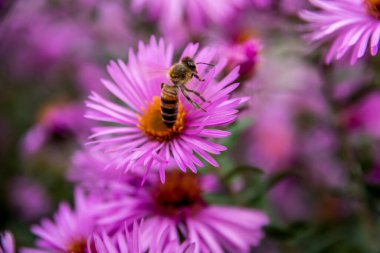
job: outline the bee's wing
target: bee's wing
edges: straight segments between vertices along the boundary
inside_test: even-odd
[[[143,73],[143,74],[147,80],[162,79],[166,79],[167,77],[167,73],[169,69],[170,68],[156,63],[149,63],[143,66],[141,70]]]

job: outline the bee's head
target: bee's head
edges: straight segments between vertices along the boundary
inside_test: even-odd
[[[196,65],[194,61],[191,57],[185,56],[187,57],[182,58],[181,62],[191,70],[195,72],[196,72]]]

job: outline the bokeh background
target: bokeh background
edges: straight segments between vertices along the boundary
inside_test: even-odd
[[[217,172],[226,194],[209,197],[211,202],[241,205],[260,208],[270,215],[271,222],[265,229],[266,237],[256,252],[343,252],[347,253],[380,252],[379,188],[380,184],[380,62],[379,57],[365,58],[353,66],[343,63],[323,64],[324,47],[309,46],[303,39],[303,23],[298,16],[298,11],[310,7],[307,0],[249,0],[231,1],[230,9],[209,8],[200,13],[192,9],[178,21],[173,15],[179,10],[169,10],[167,1],[160,1],[163,11],[157,7],[147,8],[139,1],[113,0],[1,0],[0,6],[0,230],[9,229],[15,234],[17,245],[30,246],[35,239],[30,232],[30,226],[53,214],[59,202],[72,199],[73,185],[70,181],[70,162],[73,154],[87,139],[92,124],[83,118],[85,100],[91,91],[104,92],[99,80],[107,77],[106,66],[110,59],[127,59],[129,48],[136,49],[139,41],[148,41],[152,34],[174,43],[178,54],[189,41],[218,48],[220,57],[228,58],[230,68],[241,64],[239,95],[251,96],[249,104],[242,109],[239,121],[232,126],[233,135],[223,142],[230,149],[217,159],[222,165]]]

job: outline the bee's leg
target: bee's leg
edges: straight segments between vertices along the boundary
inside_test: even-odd
[[[167,85],[169,84],[161,83],[161,91],[165,85]]]
[[[205,81],[205,79],[203,79],[198,75],[199,74],[195,72],[191,74],[193,75],[193,76],[200,81]]]
[[[200,109],[205,112],[207,111],[204,109],[198,104],[190,98],[186,91],[186,88],[184,86],[180,86],[181,91],[184,96],[191,105],[196,108]]]
[[[200,93],[194,90],[190,89],[185,86],[184,85],[184,89],[188,92],[190,92],[194,94],[200,98],[203,102],[208,102]]]

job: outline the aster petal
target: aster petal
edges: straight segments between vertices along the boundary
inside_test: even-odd
[[[134,133],[139,131],[139,129],[127,127],[96,127],[98,128],[93,128],[93,132],[96,132],[88,138],[90,139],[104,135],[117,134],[123,134],[130,133]]]
[[[370,36],[372,31],[368,30],[367,29],[366,33],[364,33],[360,41],[359,40],[359,44],[358,48],[359,46],[357,57],[359,58],[363,57],[363,56],[365,53]]]
[[[182,150],[187,150],[187,155],[186,157],[193,163],[199,167],[203,167],[203,163],[194,155],[192,151],[188,150],[187,149],[186,145],[186,141],[185,141],[181,138],[177,140],[178,144]]]
[[[106,120],[102,120],[102,121],[106,121],[111,122],[124,124],[128,125],[133,124],[137,121],[133,120],[130,119],[130,118],[120,114],[108,108],[104,107],[100,105],[94,104],[96,103],[87,102],[86,105],[88,107],[98,111],[100,113],[96,114],[97,113],[90,115],[92,114],[87,114],[89,118],[101,120],[102,119],[98,118],[95,118],[97,114],[98,115],[101,117],[101,115],[104,115]]]
[[[52,245],[60,247],[64,242],[59,240],[61,238],[55,238],[54,234],[52,234],[48,232],[45,231],[44,228],[37,226],[33,226],[32,228],[32,232],[38,236],[44,239],[44,240]]]
[[[15,241],[13,236],[11,232],[7,231],[3,232],[5,233],[0,233],[0,252],[3,253],[14,253],[15,251]]]
[[[207,89],[204,94],[205,97],[208,98],[212,98],[212,102],[213,101],[217,100],[213,98],[214,95],[219,94],[220,91],[228,85],[238,78],[240,68],[238,67],[236,67],[224,78],[217,84],[215,85],[209,85]]]
[[[192,43],[188,44],[186,48],[184,50],[180,58],[182,59],[182,58],[186,56],[193,57],[194,57],[195,54],[199,47],[199,44],[197,43]]]
[[[205,152],[201,149],[196,147],[195,149],[194,147],[195,152],[197,153],[210,164],[214,166],[215,167],[219,167],[219,165],[217,161],[211,156]]]
[[[372,33],[371,42],[371,52],[372,56],[376,55],[378,51],[378,46],[380,38],[380,25],[377,25],[375,30],[373,34]]]
[[[36,249],[24,248],[23,248],[19,251],[22,253],[58,253],[57,251],[51,252],[53,251],[44,250]]]
[[[122,91],[124,96],[128,100],[123,100],[126,104],[130,105],[136,111],[140,110],[139,105],[143,104],[143,100],[146,96],[140,87],[138,81],[131,72],[136,71],[132,68],[128,69],[124,63],[120,60],[117,62],[111,61],[107,69],[113,79],[120,90],[118,91]],[[135,57],[134,53],[130,51],[129,56],[130,61],[133,61]]]
[[[204,129],[200,132],[199,136],[203,137],[214,138],[224,138],[231,135],[231,133],[227,131],[214,129]]]
[[[188,229],[193,232],[189,234],[189,239],[195,242],[198,242],[197,238],[202,238],[203,241],[207,244],[207,248],[208,248],[213,252],[218,253],[218,252],[222,253],[224,252],[216,239],[212,236],[213,234],[210,230],[201,223],[194,220],[189,219],[187,223]],[[198,236],[194,238],[190,236],[195,234],[199,235]]]
[[[198,215],[202,216],[201,220],[203,220],[205,224],[214,230],[214,232],[223,238],[221,241],[225,242],[225,245],[232,249],[239,248],[242,252],[246,252],[249,248],[247,242],[248,240],[252,245],[256,245],[262,236],[261,231],[261,227],[267,224],[268,220],[266,216],[262,213],[240,208],[225,207],[213,206],[205,209]],[[240,218],[238,219],[230,220],[231,216]],[[230,229],[220,229],[224,227]],[[232,234],[231,231],[235,231]]]
[[[96,235],[94,235],[93,241],[95,245],[96,249],[96,252],[103,253],[108,253],[108,252],[109,248],[108,250],[107,248],[103,242],[104,239],[105,241],[105,238],[100,238],[100,236]],[[108,239],[107,237],[106,241],[107,240],[106,244],[109,244]],[[116,251],[113,250],[109,250],[113,252],[112,253]],[[112,252],[109,252],[110,253]]]
[[[127,241],[130,241],[127,239],[126,241],[125,239],[129,234],[125,231],[127,235],[125,235],[122,233],[118,233],[116,237],[117,239],[117,244],[119,249],[119,252],[125,252],[129,253]],[[141,251],[136,251],[136,253],[138,253]],[[117,253],[118,251],[114,252]],[[134,228],[133,231],[134,233]],[[133,250],[132,252],[134,252]]]
[[[210,141],[199,138],[193,137],[191,138],[187,138],[186,140],[191,143],[204,150],[210,153],[214,154],[218,154],[222,151],[225,151],[227,148],[224,146],[214,143],[210,142]]]

